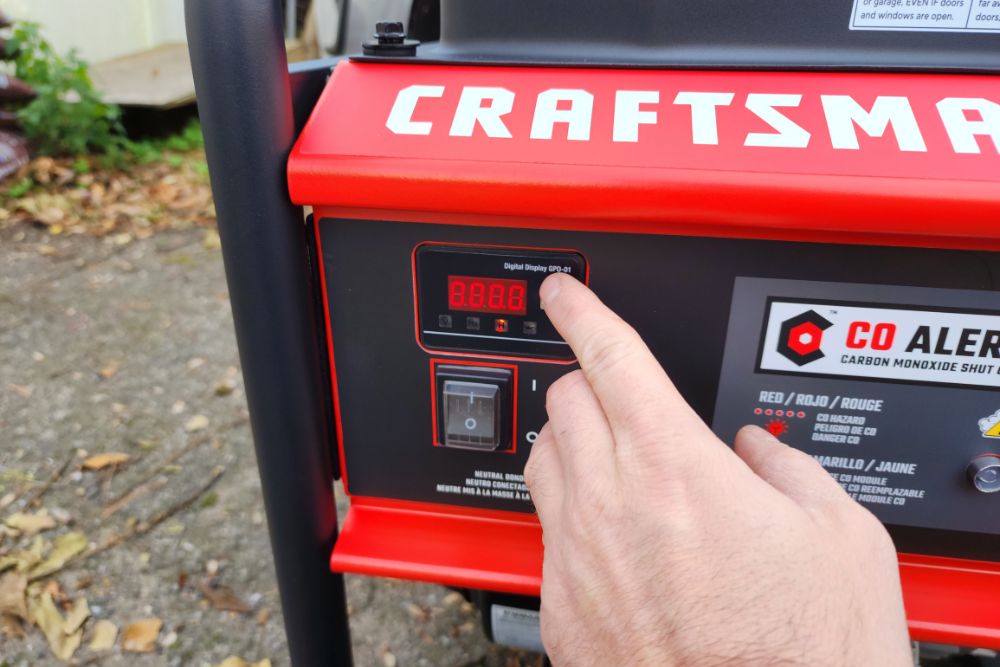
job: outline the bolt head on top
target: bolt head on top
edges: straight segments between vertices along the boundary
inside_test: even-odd
[[[398,21],[385,21],[381,22],[377,22],[375,36],[379,44],[403,44],[406,35],[403,23]]]

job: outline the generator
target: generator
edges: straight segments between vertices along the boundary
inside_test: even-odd
[[[231,297],[294,664],[349,664],[349,650],[329,638],[347,634],[340,572],[415,579],[473,591],[495,639],[538,649],[537,608],[542,562],[541,531],[522,472],[545,418],[545,391],[576,362],[541,308],[537,291],[544,277],[560,271],[583,281],[640,333],[688,402],[725,443],[745,424],[757,424],[812,457],[885,524],[897,546],[909,627],[914,641],[1000,649],[1000,64],[1000,10],[989,0],[832,0],[826,3],[632,0],[609,3],[441,0],[437,41],[419,44],[395,21],[380,23],[357,55],[285,69],[278,2],[187,1],[188,29]],[[339,476],[351,505],[338,528],[331,488]]]

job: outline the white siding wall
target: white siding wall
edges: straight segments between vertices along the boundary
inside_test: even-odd
[[[76,48],[82,57],[91,62],[97,62],[167,43],[184,41],[183,0],[0,0],[0,7],[13,18],[36,21],[42,25],[44,34],[60,52]]]

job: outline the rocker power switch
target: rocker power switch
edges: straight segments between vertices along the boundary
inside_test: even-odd
[[[446,447],[462,448],[486,451],[509,450],[512,412],[512,375],[510,370],[484,367],[450,365],[437,367],[435,385],[438,392],[438,439],[440,444]]]

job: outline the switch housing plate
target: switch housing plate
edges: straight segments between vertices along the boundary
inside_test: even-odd
[[[510,367],[475,365],[451,362],[434,364],[432,368],[434,379],[434,445],[440,447],[463,448],[485,451],[513,452],[513,425],[515,409],[514,390],[514,369]],[[463,385],[471,390],[476,401],[492,400],[496,402],[492,408],[496,438],[495,443],[487,441],[476,443],[470,437],[467,441],[459,434],[448,434],[449,416],[454,420],[454,415],[449,415],[447,389],[461,389]],[[487,387],[496,387],[495,396],[488,397]],[[481,429],[473,428],[476,433]]]

